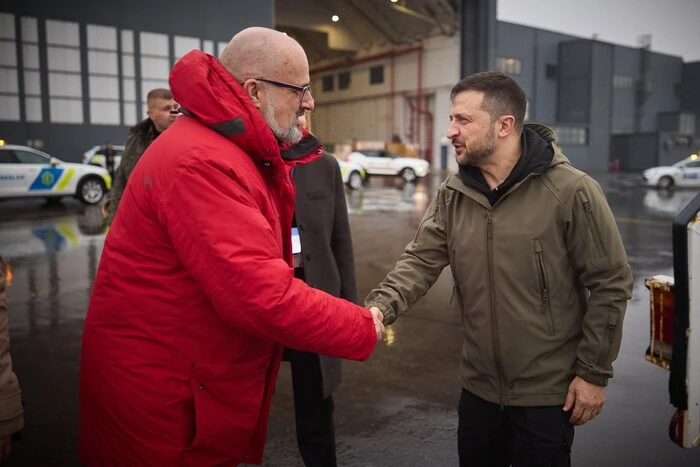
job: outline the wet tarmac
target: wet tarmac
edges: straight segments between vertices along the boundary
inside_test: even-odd
[[[12,284],[8,289],[13,360],[26,401],[26,427],[23,440],[14,446],[10,466],[77,466],[79,350],[83,321],[105,234],[97,208],[87,208],[71,200],[48,206],[38,201],[0,202],[0,253],[12,266]],[[457,466],[456,409],[460,388],[457,381],[461,341],[460,320],[448,305],[453,280],[448,267],[432,290],[405,316],[389,327],[385,339],[366,363],[344,362],[344,383],[335,394],[338,460],[339,466]],[[604,174],[599,176],[617,219],[635,275],[634,297],[628,308],[621,351],[615,366],[616,376],[610,383],[604,412],[593,422],[576,430],[572,462],[578,466],[700,466],[700,449],[682,450],[668,439],[668,424],[675,409],[668,403],[668,373],[643,359],[648,342],[648,292],[643,282],[648,275],[672,274],[671,219],[695,195],[693,191],[662,193],[641,187],[637,176]],[[441,177],[433,176],[414,187],[377,179],[362,190],[347,194],[355,248],[360,298],[365,296],[390,270],[406,243],[412,238],[422,214],[433,196]],[[291,467],[302,465],[296,446],[289,364],[283,364],[274,401],[264,465]]]

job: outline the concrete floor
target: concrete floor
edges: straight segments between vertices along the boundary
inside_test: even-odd
[[[14,277],[9,291],[12,355],[26,401],[26,427],[23,441],[16,445],[9,466],[77,466],[79,349],[84,316],[104,237],[97,208],[86,208],[71,200],[55,206],[44,206],[40,200],[0,203],[0,253],[12,264]],[[344,383],[335,395],[338,454],[340,466],[457,466],[456,407],[460,389],[457,382],[461,335],[459,318],[448,307],[452,278],[447,268],[434,288],[411,311],[389,328],[385,339],[366,363],[344,363]],[[616,215],[635,275],[635,291],[626,316],[621,353],[615,365],[616,375],[609,385],[605,410],[594,422],[577,430],[573,450],[575,466],[700,466],[700,450],[682,450],[668,439],[668,423],[674,410],[668,403],[667,372],[645,361],[648,331],[648,295],[643,278],[657,274],[672,274],[671,219],[695,194],[687,191],[663,194],[640,187],[637,176],[607,174],[597,177],[604,187]],[[436,175],[414,187],[402,187],[389,181],[375,180],[363,190],[348,194],[361,298],[383,278],[411,237],[440,180]],[[283,364],[273,408],[264,465],[292,467],[302,465],[296,449],[289,365]]]

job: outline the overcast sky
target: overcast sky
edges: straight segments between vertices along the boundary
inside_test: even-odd
[[[672,55],[681,56],[686,62],[700,60],[700,0],[498,0],[498,10],[497,15],[499,20],[527,25],[589,38],[597,32],[599,40],[630,46],[637,46],[638,36],[647,33],[652,35],[652,50]]]

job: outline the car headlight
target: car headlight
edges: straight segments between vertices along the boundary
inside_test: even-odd
[[[425,167],[421,166],[417,167],[416,168],[416,172],[421,173],[425,171]]]
[[[648,170],[644,172],[645,175],[650,177],[656,175],[657,172],[654,170]]]

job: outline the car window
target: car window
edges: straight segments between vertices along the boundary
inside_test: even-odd
[[[9,164],[16,163],[18,162],[16,157],[13,151],[8,149],[3,149],[5,150],[0,150],[0,164]]]
[[[32,152],[19,150],[15,150],[15,154],[19,160],[19,163],[26,164],[48,164],[49,160],[45,157],[38,154]]]
[[[685,165],[685,168],[700,168],[700,160],[696,161],[692,161]]]
[[[368,157],[380,157],[378,153],[378,151],[372,150],[364,150],[366,151],[362,151],[361,153]]]

